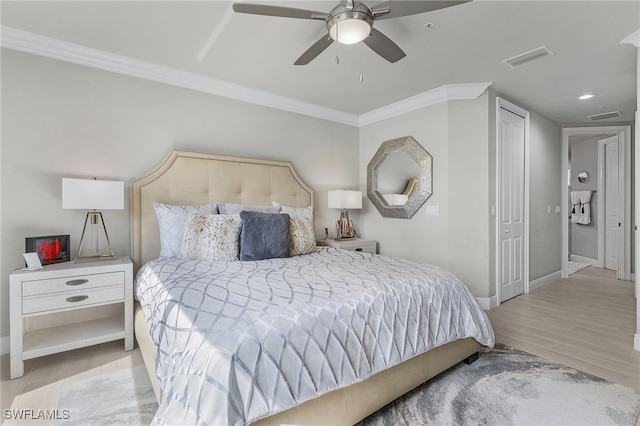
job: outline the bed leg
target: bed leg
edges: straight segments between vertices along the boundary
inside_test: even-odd
[[[464,360],[465,363],[467,364],[471,364],[477,360],[479,355],[478,356],[478,352],[475,352],[475,353],[471,355],[465,359]]]

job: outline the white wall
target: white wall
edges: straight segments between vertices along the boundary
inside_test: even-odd
[[[561,270],[561,247],[562,243],[561,234],[561,214],[555,212],[555,207],[567,201],[561,199],[561,126],[534,111],[530,111],[530,174],[529,251],[529,281],[534,281]],[[552,209],[549,214],[548,208]]]
[[[570,254],[574,254],[580,256],[592,259],[598,259],[598,205],[600,201],[600,195],[597,191],[598,187],[598,138],[582,141],[572,141],[569,137],[569,153],[571,174],[569,194],[573,191],[592,190],[590,206],[590,213],[591,223],[587,224],[570,223],[570,228],[569,233],[570,237],[569,242]],[[589,178],[587,182],[583,183],[578,181],[578,173],[587,172]]]
[[[72,257],[77,249],[85,212],[61,209],[61,177],[93,177],[124,180],[127,187],[131,180],[150,172],[172,148],[293,161],[302,180],[316,190],[316,222],[318,235],[335,220],[336,212],[326,208],[326,190],[358,187],[358,129],[353,127],[138,79],[3,49],[2,58],[1,201],[2,205],[0,257],[1,279],[1,321],[0,336],[9,336],[8,317],[9,272],[23,266],[24,237],[64,233],[71,235]],[[129,255],[129,203],[125,193],[125,211],[103,211],[115,253],[121,255]]]
[[[365,237],[380,240],[380,253],[401,256],[441,266],[453,272],[467,285],[476,297],[487,300],[496,296],[495,273],[495,216],[491,216],[491,206],[495,204],[495,123],[496,93],[490,90],[474,101],[452,101],[438,104],[361,128],[360,135],[360,186],[366,192],[366,166],[382,142],[411,134],[433,157],[433,194],[425,206],[439,206],[440,216],[427,216],[424,205],[411,220],[383,218],[369,201],[365,200],[360,218],[362,232]],[[530,111],[530,251],[530,281],[535,280],[560,270],[560,215],[555,213],[555,206],[560,204],[560,125],[534,112]],[[552,213],[547,215],[547,206],[551,206]]]
[[[476,100],[443,102],[360,128],[360,188],[366,194],[366,175],[368,163],[383,141],[410,135],[433,156],[433,193],[422,208],[410,219],[384,218],[367,198],[364,202],[360,217],[362,236],[379,241],[379,253],[403,257],[436,265],[449,269],[461,279],[477,297],[489,297],[489,170],[488,93]],[[438,206],[439,216],[427,216],[425,206]]]

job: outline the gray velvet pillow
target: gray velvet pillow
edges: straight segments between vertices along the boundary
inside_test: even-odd
[[[288,214],[277,214],[257,212],[243,211],[239,213],[242,220],[242,227],[240,237],[240,260],[260,260],[265,259],[289,257],[290,231],[290,218]]]

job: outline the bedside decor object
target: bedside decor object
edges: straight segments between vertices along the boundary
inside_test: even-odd
[[[55,235],[53,236],[49,236],[29,237],[25,238],[25,253],[36,253],[39,258],[42,265],[64,262],[70,261],[69,241],[70,237],[69,235]]]
[[[102,214],[100,210],[124,210],[124,181],[111,181],[92,179],[82,179],[62,178],[62,209],[73,209],[92,210],[87,213],[78,249],[77,262],[88,261],[117,259],[112,249]],[[82,252],[88,222],[91,224],[92,236],[92,254],[86,255]],[[99,221],[102,225],[108,248],[108,253],[99,253],[98,235]]]
[[[339,219],[337,222],[337,240],[345,239],[356,238],[356,231],[349,217],[348,209],[362,209],[362,195],[361,191],[343,190],[333,190],[328,192],[328,208],[341,209],[341,214]]]
[[[408,136],[383,142],[367,166],[367,196],[383,217],[398,218],[411,218],[427,200],[432,194],[432,176],[433,158],[413,137]],[[400,189],[405,188],[401,194],[382,195],[384,180],[398,180]],[[408,170],[410,165],[412,170]]]

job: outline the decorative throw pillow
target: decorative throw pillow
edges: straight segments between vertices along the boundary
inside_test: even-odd
[[[291,215],[290,218],[290,247],[289,252],[290,256],[308,254],[312,252],[316,244],[314,230],[313,222],[310,220]]]
[[[160,256],[165,258],[176,257],[180,254],[181,250],[187,217],[189,213],[196,212],[204,214],[214,214],[218,213],[217,203],[213,203],[205,205],[172,205],[154,202],[153,205],[157,218],[159,226],[161,249]]]
[[[238,260],[239,256],[239,237],[242,225],[242,221],[238,215],[205,215],[198,213],[190,213],[187,218],[180,259],[191,260],[230,261]]]
[[[241,211],[239,214],[242,221],[242,229],[240,237],[240,260],[257,260],[287,257],[289,256],[290,235],[290,217],[286,214],[275,214],[259,212]]]
[[[231,215],[232,214],[238,214],[242,211],[259,212],[276,214],[274,213],[280,213],[280,208],[276,206],[255,206],[239,204],[229,203],[221,203],[219,206],[219,213]]]
[[[280,213],[286,213],[292,216],[296,216],[304,219],[313,220],[313,206],[303,207],[292,207],[281,204],[277,202],[272,202],[273,206],[280,208]]]

